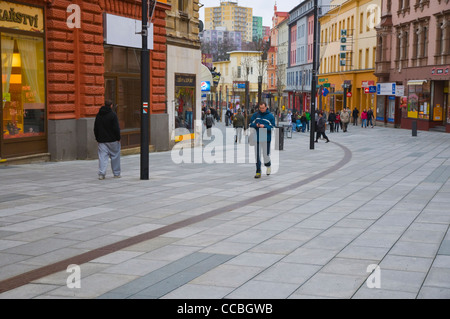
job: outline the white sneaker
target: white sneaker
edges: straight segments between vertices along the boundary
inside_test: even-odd
[[[105,179],[105,175],[99,175],[98,178],[100,180],[104,180]]]
[[[266,174],[266,175],[270,175],[271,173],[271,167],[267,167]]]
[[[114,175],[114,178],[121,178],[121,175]]]

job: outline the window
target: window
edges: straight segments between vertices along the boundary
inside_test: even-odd
[[[359,50],[359,56],[358,65],[359,69],[362,69],[362,50]]]
[[[105,98],[112,101],[119,119],[120,127],[122,131],[138,131],[140,128],[140,120],[141,104],[140,97],[141,93],[140,68],[140,51],[136,49],[114,46],[105,46]]]
[[[362,33],[363,31],[363,21],[364,13],[360,13],[360,28],[359,32]]]
[[[365,52],[365,68],[368,69],[369,67],[369,48],[367,48]]]
[[[422,48],[423,57],[427,57],[428,55],[428,49],[427,51],[428,45],[428,29],[427,27],[423,27],[423,39]]]
[[[372,68],[375,68],[376,54],[376,47],[373,47],[373,51],[372,62]]]
[[[8,139],[39,136],[45,135],[45,91],[44,42],[42,38],[13,34],[1,33],[1,57],[2,63],[1,67],[3,99],[2,101],[3,113],[3,138]]]
[[[189,1],[185,0],[178,0],[178,9],[181,13],[182,12],[186,13],[187,11],[187,2]]]

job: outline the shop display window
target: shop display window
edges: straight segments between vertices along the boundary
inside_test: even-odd
[[[44,49],[43,39],[39,38],[15,34],[1,33],[1,64],[2,86],[2,121],[1,125],[3,138],[6,139],[40,136],[45,134],[45,82]]]
[[[423,85],[408,85],[408,96],[407,113],[409,118],[429,119],[430,117],[431,98],[430,95],[430,83],[423,83]]]
[[[113,107],[118,116],[120,126],[122,133],[129,132],[136,132],[140,130],[141,94],[140,63],[140,50],[132,48],[113,46],[105,46],[105,97],[113,102]]]

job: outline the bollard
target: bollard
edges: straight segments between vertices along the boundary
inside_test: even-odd
[[[418,121],[414,120],[412,122],[412,136],[417,136],[417,122]]]
[[[277,126],[276,134],[275,134],[277,142],[275,145],[275,149],[278,150],[283,150],[284,146],[284,128],[283,126],[279,126],[278,128]]]

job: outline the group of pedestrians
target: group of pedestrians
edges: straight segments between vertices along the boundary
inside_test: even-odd
[[[374,118],[374,114],[372,108],[367,109],[369,110],[364,109],[361,113],[361,127],[367,128],[369,125],[373,128],[374,127],[373,122]],[[353,122],[353,126],[358,126],[359,110],[355,107],[352,113]]]
[[[275,118],[268,108],[265,102],[261,102],[251,117],[246,117],[239,108],[236,114],[227,114],[227,118],[232,119],[233,126],[236,130],[235,143],[240,143],[245,129],[249,128],[253,129],[252,134],[255,140],[252,145],[256,146],[256,171],[255,178],[261,178],[261,167],[263,163],[266,168],[266,174],[270,175],[271,171],[270,148],[272,131],[275,127]],[[96,117],[94,125],[94,132],[98,145],[99,167],[98,173],[99,179],[105,179],[107,163],[111,158],[111,167],[115,178],[120,177],[120,141],[121,137],[119,124],[117,115],[112,109],[112,105],[111,101],[105,101],[105,105],[101,107]],[[357,125],[358,113],[356,106],[351,115],[349,108],[345,108],[340,112],[331,111],[326,120],[325,115],[322,111],[317,113],[315,126],[316,138],[316,144],[321,136],[325,139],[326,143],[331,142],[325,133],[327,120],[330,125],[330,132],[338,132],[340,127],[345,132],[347,132],[348,124],[353,116],[353,125]],[[289,114],[287,120],[293,123],[299,121],[301,124],[303,133],[307,126],[309,132],[309,125],[310,116],[309,112]],[[204,123],[208,132],[208,136],[211,136],[211,127],[215,124],[215,120],[218,119],[217,113],[209,108],[204,108]],[[361,127],[367,127],[367,121],[373,128],[373,112],[371,108],[367,111],[364,109],[361,115]]]
[[[298,111],[294,111],[292,114],[290,110],[287,115],[287,120],[290,126],[291,124],[292,126],[292,131],[303,132],[308,131],[309,133],[310,127],[311,114],[307,111],[300,113]]]
[[[332,109],[328,115],[328,116],[327,120],[330,127],[330,132],[339,132],[340,128],[343,132],[347,132],[349,121],[350,123],[350,113],[349,109],[345,108],[340,112],[334,112]]]

